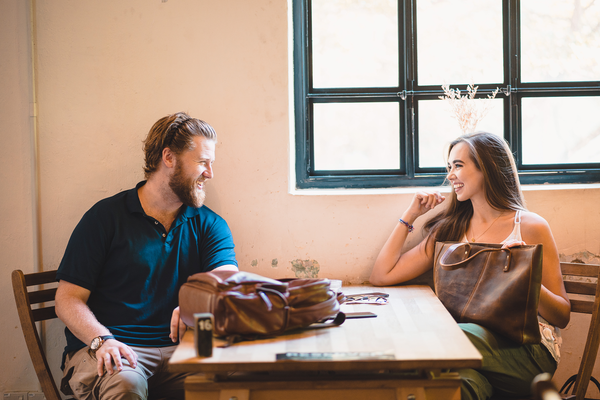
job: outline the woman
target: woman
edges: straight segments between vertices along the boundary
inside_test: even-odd
[[[555,373],[560,354],[560,329],[568,324],[570,316],[570,304],[563,284],[557,247],[548,224],[542,217],[526,210],[513,157],[505,141],[496,135],[485,133],[475,133],[462,136],[450,143],[447,180],[452,184],[448,207],[425,224],[427,235],[419,245],[404,253],[401,250],[415,220],[445,201],[445,197],[434,191],[418,191],[377,257],[370,279],[371,283],[378,286],[394,285],[415,278],[433,267],[435,241],[466,241],[502,244],[509,247],[530,243],[543,245],[543,261],[542,284],[538,310],[543,343],[532,345],[519,345],[476,324],[458,324],[483,355],[483,367],[477,370],[460,369],[462,399],[487,399],[493,394],[504,396],[521,396],[529,394],[531,382],[536,375],[543,372]]]

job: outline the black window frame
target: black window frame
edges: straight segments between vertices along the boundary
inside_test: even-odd
[[[418,101],[437,98],[444,93],[440,86],[417,85],[416,46],[416,0],[398,0],[399,36],[399,86],[382,88],[338,88],[316,89],[312,87],[311,0],[293,0],[293,31],[295,134],[295,161],[296,189],[321,188],[374,188],[438,186],[444,182],[446,174],[443,168],[418,168]],[[400,121],[400,167],[394,170],[316,171],[314,167],[312,112],[314,103],[364,102],[385,101],[398,102]],[[496,98],[503,98],[504,136],[514,153],[521,184],[600,183],[600,163],[524,165],[522,161],[520,119],[521,100],[527,97],[600,96],[600,81],[527,83],[520,82],[520,57],[519,0],[503,0],[503,31],[504,83],[478,85],[477,97],[482,99],[498,87],[502,89]],[[452,87],[466,88],[465,84],[451,84]]]

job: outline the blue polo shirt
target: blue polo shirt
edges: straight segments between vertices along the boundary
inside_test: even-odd
[[[57,273],[57,279],[67,281],[91,291],[87,304],[100,323],[107,327],[116,338],[127,345],[149,347],[161,347],[174,345],[169,338],[172,310],[178,306],[178,290],[189,276],[195,273],[208,271],[223,265],[237,265],[232,236],[225,220],[205,206],[198,208],[183,206],[169,232],[155,219],[145,214],[136,191],[146,182],[142,181],[134,188],[98,202],[84,215],[72,234]],[[66,328],[67,345],[64,354],[89,345],[81,342]]]

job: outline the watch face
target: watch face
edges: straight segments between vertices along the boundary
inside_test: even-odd
[[[100,337],[97,337],[93,339],[90,346],[91,350],[97,350],[99,346],[101,341]]]

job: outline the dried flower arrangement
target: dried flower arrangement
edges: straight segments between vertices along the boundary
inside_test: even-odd
[[[450,89],[449,85],[442,85],[445,95],[438,98],[449,101],[451,105],[454,116],[456,118],[463,133],[469,133],[474,132],[477,125],[488,113],[491,102],[499,91],[499,87],[484,99],[474,99],[478,88],[472,84],[467,85],[467,94],[461,96],[461,91],[458,89]]]

